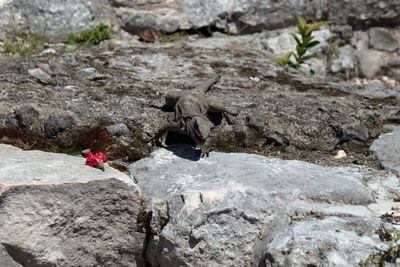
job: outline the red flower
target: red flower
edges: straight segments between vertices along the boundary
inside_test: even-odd
[[[108,160],[103,152],[97,152],[94,156],[92,152],[88,152],[86,156],[86,164],[92,167],[98,168],[104,171],[104,164],[102,164],[108,161]]]

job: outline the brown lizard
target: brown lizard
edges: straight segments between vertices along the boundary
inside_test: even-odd
[[[221,103],[210,103],[206,97],[206,93],[210,90],[212,86],[220,80],[221,76],[217,74],[217,76],[189,91],[171,91],[166,94],[165,98],[166,106],[174,107],[174,112],[173,116],[167,119],[167,121],[149,141],[158,140],[161,138],[165,139],[166,133],[169,131],[173,131],[185,134],[187,135],[195,141],[197,146],[201,148],[201,157],[209,155],[210,147],[210,134],[214,124],[207,118],[207,111],[225,113],[236,116],[237,112],[228,111]]]

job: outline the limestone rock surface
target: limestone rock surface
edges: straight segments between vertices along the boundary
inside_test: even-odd
[[[154,229],[146,250],[146,259],[154,266],[196,266],[205,264],[212,266],[295,266],[325,262],[329,266],[355,266],[359,262],[366,259],[373,251],[387,248],[375,232],[383,222],[379,217],[380,213],[370,207],[378,201],[389,201],[400,184],[395,175],[384,173],[378,173],[351,167],[338,167],[332,168],[296,161],[287,161],[250,154],[232,153],[211,153],[209,158],[198,159],[198,153],[188,146],[174,146],[167,149],[158,149],[148,158],[140,160],[129,167],[129,171],[138,181],[143,193],[150,198],[152,213],[160,215],[162,210],[167,210],[167,222],[161,220],[162,216],[153,217],[150,225],[163,226]]]
[[[54,1],[48,0],[27,1],[21,0],[8,0],[4,1],[0,1],[0,39],[12,36],[16,33],[23,33],[48,39],[55,40],[66,40],[69,34],[76,33],[94,26],[101,22],[105,22],[108,18],[107,10],[110,10],[105,0],[84,1],[80,0],[65,1],[59,0]]]
[[[0,144],[0,223],[1,227],[0,236],[0,263],[5,263],[9,266],[134,266],[142,264],[142,255],[145,233],[139,229],[137,222],[141,203],[139,190],[129,176],[111,168],[107,164],[105,172],[86,166],[84,158],[60,154],[37,151],[26,151],[7,145]]]
[[[388,125],[384,126],[390,131],[388,133],[382,134],[374,142],[371,146],[370,150],[380,161],[383,167],[387,169],[391,170],[400,174],[400,127],[396,125]]]

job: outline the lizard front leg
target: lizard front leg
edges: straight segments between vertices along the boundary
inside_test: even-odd
[[[161,126],[161,127],[155,135],[146,142],[149,143],[156,140],[160,140],[160,138],[165,138],[167,132],[170,131],[177,131],[181,128],[179,128],[179,123],[178,123],[174,121],[170,121]],[[161,140],[162,144],[165,145],[165,140]]]
[[[209,111],[217,113],[225,113],[233,116],[237,116],[239,113],[236,111],[227,109],[227,108],[222,105],[223,104],[215,101],[213,102],[208,102],[209,107]]]
[[[206,138],[204,143],[200,146],[201,150],[200,158],[201,157],[209,157],[209,153],[211,149],[211,140],[210,136]]]

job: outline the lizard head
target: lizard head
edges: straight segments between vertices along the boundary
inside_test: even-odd
[[[208,120],[204,118],[195,116],[197,117],[192,118],[188,124],[187,127],[188,133],[191,138],[196,142],[196,144],[200,145],[204,144],[210,133],[211,127],[212,127],[212,123]]]

